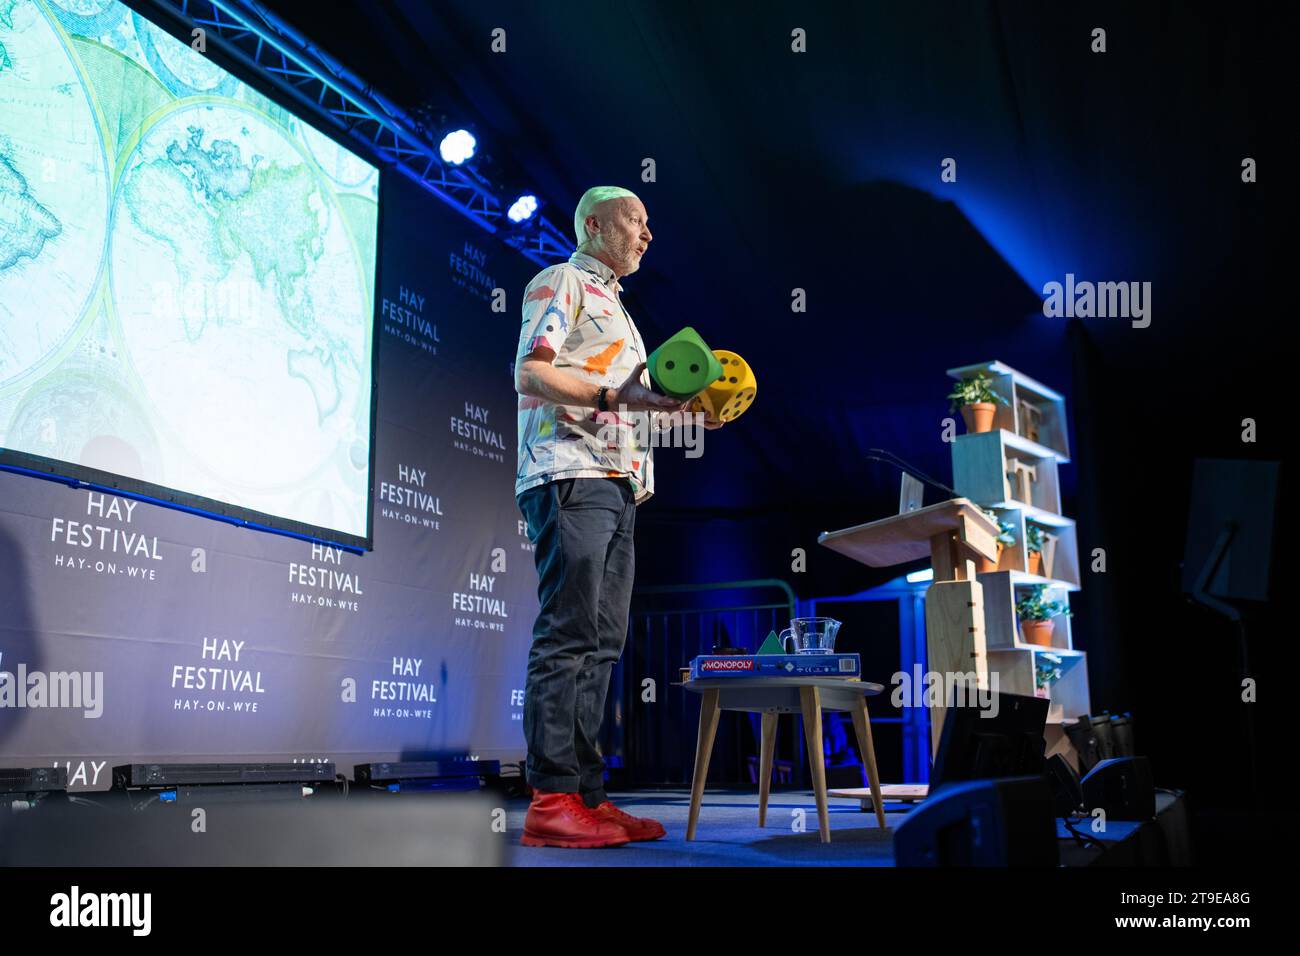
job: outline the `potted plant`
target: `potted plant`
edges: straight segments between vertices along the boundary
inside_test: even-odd
[[[948,396],[950,403],[950,411],[960,408],[969,433],[981,433],[991,431],[997,404],[1008,404],[1006,400],[992,389],[993,379],[981,372],[971,377],[960,380]]]
[[[1035,683],[1036,695],[1045,697],[1049,695],[1049,686],[1062,676],[1062,658],[1058,655],[1046,652],[1035,654]]]
[[[1026,522],[1026,546],[1028,554],[1028,572],[1035,575],[1042,575],[1042,552],[1044,544],[1044,534],[1041,528],[1036,525]]]
[[[1023,638],[1026,643],[1041,646],[1051,646],[1052,635],[1054,628],[1053,618],[1060,616],[1071,617],[1072,613],[1065,603],[1046,598],[1046,585],[1034,585],[1030,591],[1016,602],[1016,610]]]
[[[1015,542],[1014,530],[1016,526],[1011,522],[999,519],[995,513],[986,509],[981,509],[984,513],[999,529],[999,533],[996,539],[996,559],[979,558],[979,564],[978,573],[989,573],[997,571],[1000,566],[1002,555],[1006,547],[1013,546]]]

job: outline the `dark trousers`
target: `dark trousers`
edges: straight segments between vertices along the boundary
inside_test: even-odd
[[[605,764],[596,748],[613,664],[618,660],[625,645],[634,572],[634,492],[625,479],[573,478],[556,480],[523,492],[517,499],[535,549],[540,609],[534,628],[527,672],[523,721],[527,745],[526,780],[534,789],[581,793],[590,807],[606,799],[603,784]]]

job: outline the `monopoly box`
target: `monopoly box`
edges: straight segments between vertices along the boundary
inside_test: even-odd
[[[853,654],[755,655],[700,655],[691,661],[690,676],[692,680],[734,677],[827,677],[860,678],[860,656]]]

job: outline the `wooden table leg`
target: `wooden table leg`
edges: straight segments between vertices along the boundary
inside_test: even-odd
[[[820,697],[819,689],[815,686],[803,686],[799,689],[809,761],[812,772],[819,822],[819,831],[821,842],[830,843],[830,835],[826,789]]]
[[[775,712],[761,714],[761,747],[759,781],[759,827],[764,828],[770,789],[779,714]]]
[[[720,689],[706,689],[702,695],[698,734],[686,839],[690,841],[694,839],[712,749],[718,725],[720,712],[719,704],[720,696]]]
[[[886,828],[881,791],[867,704],[864,696],[859,707],[851,711],[860,752],[866,769],[877,821],[882,830]]]

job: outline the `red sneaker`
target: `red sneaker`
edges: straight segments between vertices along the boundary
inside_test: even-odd
[[[635,817],[618,808],[607,799],[592,811],[597,818],[615,823],[623,827],[632,841],[646,841],[658,839],[666,835],[665,829],[657,820]]]
[[[579,794],[534,790],[534,795],[526,816],[521,844],[525,846],[550,846],[576,848],[592,848],[623,845],[634,838],[616,822],[604,819],[585,805]]]

